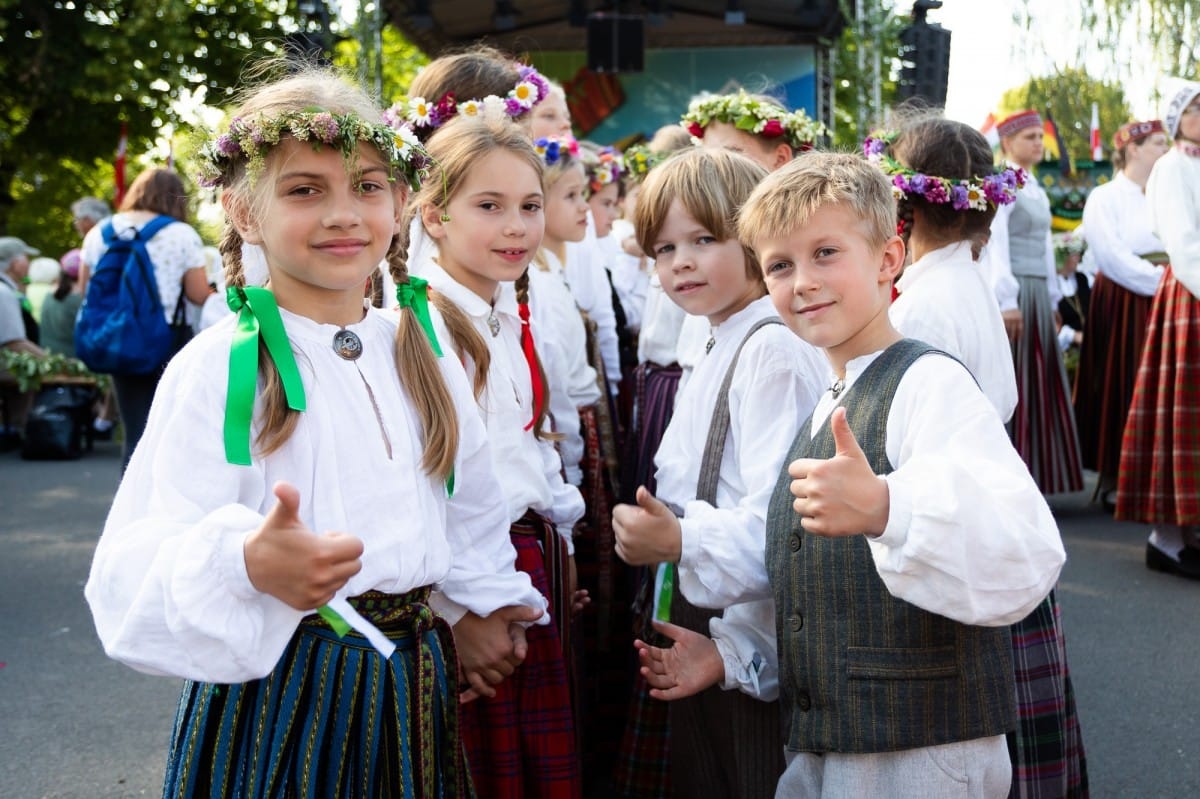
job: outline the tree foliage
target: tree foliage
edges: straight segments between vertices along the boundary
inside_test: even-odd
[[[232,91],[247,60],[277,50],[284,31],[298,28],[287,16],[288,0],[108,0],[0,0],[0,127],[0,232],[28,237],[32,241],[51,238],[73,243],[67,204],[86,193],[111,198],[111,162],[123,121],[127,125],[129,162],[148,149],[164,128],[184,124],[183,109],[196,100],[219,104]]]
[[[897,54],[900,48],[900,33],[911,19],[896,14],[894,0],[861,0],[863,14],[855,18],[855,0],[842,0],[843,12],[849,22],[831,48],[830,56],[833,75],[833,143],[836,148],[857,147],[871,129],[881,123],[885,112],[896,100],[898,84],[898,67]],[[879,59],[878,94],[875,90],[876,76],[875,59]]]
[[[1110,151],[1111,135],[1118,127],[1131,119],[1131,112],[1121,84],[1094,79],[1082,68],[1068,68],[1046,76],[1033,78],[1022,85],[1006,91],[1002,96],[999,107],[999,118],[1026,108],[1032,108],[1043,114],[1049,109],[1071,158],[1075,160],[1091,160],[1090,136],[1092,102],[1097,104],[1103,146],[1106,154]]]

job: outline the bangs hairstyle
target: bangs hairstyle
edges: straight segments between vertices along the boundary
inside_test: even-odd
[[[678,200],[684,210],[720,242],[737,238],[736,220],[740,208],[768,173],[763,167],[747,157],[729,151],[694,148],[676,154],[649,171],[637,200],[634,217],[637,241],[644,252],[653,256],[653,245],[661,232],[671,205]],[[748,274],[761,282],[762,276],[757,258],[751,249],[743,244]]]
[[[903,165],[919,173],[941,177],[955,182],[970,181],[995,173],[991,148],[984,136],[969,125],[937,116],[923,116],[903,124],[890,149],[892,156]],[[937,204],[926,201],[923,197],[911,193],[897,202],[897,216],[907,232],[914,223],[922,225],[921,235],[943,246],[962,241],[971,242],[973,257],[977,259],[988,238],[997,207],[989,202],[985,210],[958,210],[948,203]]]
[[[878,167],[856,154],[810,151],[773,172],[762,181],[743,206],[737,222],[738,237],[750,246],[766,238],[782,238],[807,225],[818,210],[828,205],[841,205],[851,210],[860,221],[862,233],[872,247],[880,247],[896,233],[896,207],[890,182]]]

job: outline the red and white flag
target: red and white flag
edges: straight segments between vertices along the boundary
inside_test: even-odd
[[[999,133],[996,127],[996,120],[993,113],[989,113],[983,124],[980,126],[979,130],[985,137],[993,150],[998,150],[1000,143],[1000,138]]]
[[[1100,161],[1103,157],[1103,153],[1101,145],[1098,104],[1093,102],[1091,113],[1090,144],[1093,161]]]
[[[126,187],[125,172],[127,144],[127,128],[126,123],[122,121],[120,135],[118,143],[114,165],[115,193],[115,205],[119,206],[123,199]]]

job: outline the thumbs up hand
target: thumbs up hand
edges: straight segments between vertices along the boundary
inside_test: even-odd
[[[248,577],[257,590],[274,596],[297,610],[312,610],[329,602],[340,588],[361,569],[362,542],[356,537],[338,532],[314,533],[299,517],[300,495],[294,486],[282,481],[275,484],[273,491],[278,501],[264,519],[262,525],[245,540],[243,551]]]
[[[636,495],[637,505],[618,504],[613,510],[613,524],[617,554],[629,565],[648,565],[663,562],[678,562],[681,555],[681,531],[678,518],[667,506],[655,497],[643,486],[639,486]]]
[[[814,534],[833,537],[862,534],[879,535],[886,529],[890,507],[888,486],[885,480],[875,474],[847,422],[845,409],[839,407],[833,411],[830,422],[835,445],[835,455],[829,459],[799,459],[789,464],[788,473],[793,479],[789,488],[794,496],[793,507],[802,517],[801,524],[805,530]]]

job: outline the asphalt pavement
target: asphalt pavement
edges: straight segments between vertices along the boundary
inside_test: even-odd
[[[94,547],[118,480],[119,446],[101,441],[94,452],[75,462],[24,462],[16,452],[0,453],[0,795],[4,799],[101,799],[160,795],[162,774],[180,686],[178,680],[143,675],[107,659],[98,642],[82,592]],[[1058,587],[1094,799],[1180,799],[1200,797],[1200,756],[1194,747],[1200,728],[1200,583],[1149,571],[1144,566],[1145,527],[1115,523],[1081,493],[1052,500],[1069,556]]]

